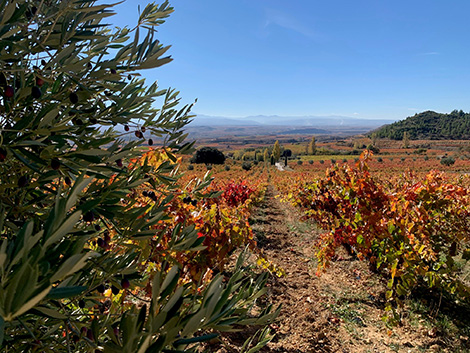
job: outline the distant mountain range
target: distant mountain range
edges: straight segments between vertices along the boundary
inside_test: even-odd
[[[207,126],[211,127],[218,126],[274,126],[297,127],[335,127],[339,128],[344,127],[357,127],[373,129],[383,125],[393,123],[395,120],[379,119],[368,119],[352,117],[331,115],[332,116],[282,116],[274,115],[268,116],[262,115],[233,118],[218,116],[210,116],[198,114],[189,126],[191,127],[202,126]]]

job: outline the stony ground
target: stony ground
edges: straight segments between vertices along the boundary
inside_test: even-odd
[[[310,352],[408,352],[470,352],[467,336],[461,335],[462,329],[456,331],[437,320],[437,308],[436,318],[428,317],[430,313],[416,308],[409,317],[404,317],[402,326],[388,328],[381,319],[385,314],[383,307],[385,284],[377,275],[370,272],[365,264],[349,256],[345,252],[338,255],[332,266],[319,276],[316,275],[316,263],[314,253],[314,245],[320,231],[313,225],[299,221],[301,215],[288,204],[280,202],[273,187],[269,187],[265,201],[259,208],[253,219],[253,227],[260,249],[271,262],[285,271],[286,275],[280,278],[272,276],[269,285],[268,300],[275,304],[282,304],[281,314],[277,322],[270,326],[275,337],[261,352],[305,353]],[[246,338],[243,334],[228,335],[222,338],[223,344],[207,350],[213,352],[223,353],[239,352],[240,343]],[[434,303],[425,303],[428,309]]]

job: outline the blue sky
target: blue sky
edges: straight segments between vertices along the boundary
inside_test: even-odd
[[[439,0],[290,0],[175,0],[170,3],[176,10],[158,30],[161,43],[173,45],[169,52],[174,60],[169,64],[152,71],[144,71],[142,75],[150,81],[158,80],[160,87],[174,87],[181,91],[183,102],[199,99],[193,111],[200,114],[232,117],[254,115],[341,115],[367,118],[402,119],[417,112],[428,110],[448,112],[454,109],[470,110],[470,28],[469,24],[470,0],[443,1]],[[143,8],[149,1],[139,0],[129,0],[115,8],[118,14],[108,20],[118,26],[135,25],[138,16],[137,5]]]

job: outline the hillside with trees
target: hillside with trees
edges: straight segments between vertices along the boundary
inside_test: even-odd
[[[409,139],[416,140],[416,139],[441,140],[447,139],[454,140],[470,139],[470,113],[466,113],[461,110],[459,111],[455,110],[450,113],[446,114],[430,111],[426,111],[407,118],[404,120],[396,122],[378,129],[374,133],[379,138],[388,138],[396,140],[403,139],[404,132],[407,132]]]

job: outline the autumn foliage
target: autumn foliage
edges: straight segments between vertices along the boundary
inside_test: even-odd
[[[359,258],[369,262],[372,268],[388,279],[387,309],[395,314],[393,302],[400,303],[403,296],[409,295],[419,286],[437,288],[450,294],[466,298],[470,297],[470,286],[461,278],[461,262],[470,258],[468,243],[470,239],[470,201],[468,188],[456,182],[450,182],[439,172],[430,172],[423,178],[418,178],[409,172],[394,180],[385,181],[375,178],[368,169],[367,164],[369,153],[365,152],[355,168],[345,165],[341,167],[336,165],[326,171],[326,177],[312,182],[298,183],[298,189],[290,194],[290,201],[304,210],[306,217],[315,220],[326,232],[319,238],[317,255],[319,262],[319,271],[328,266],[338,247],[345,245],[354,250]]]

